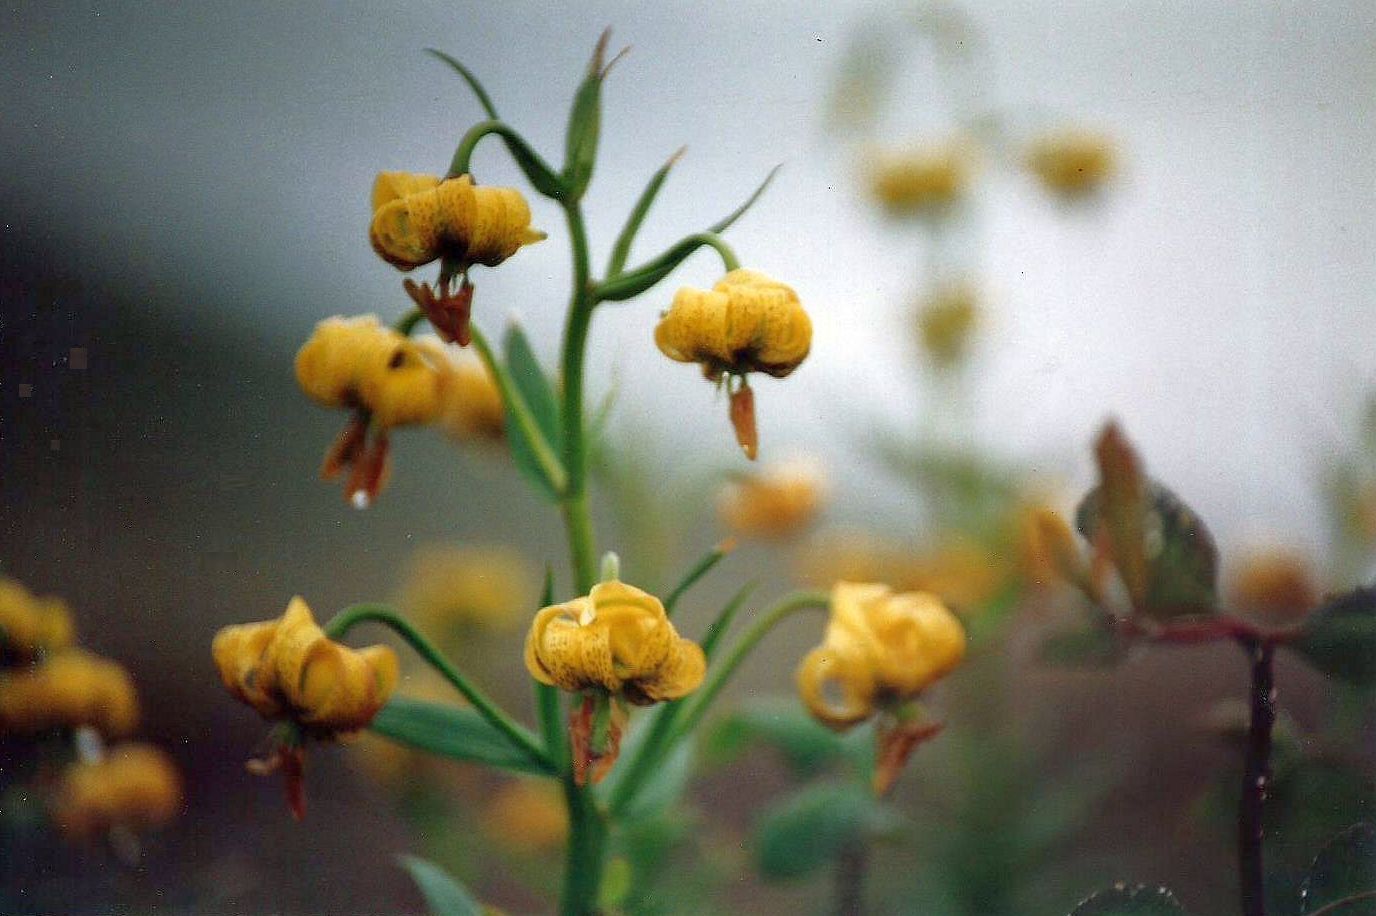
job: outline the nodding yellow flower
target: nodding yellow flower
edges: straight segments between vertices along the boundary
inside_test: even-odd
[[[357,650],[330,640],[316,623],[305,600],[294,596],[281,619],[224,627],[214,638],[211,651],[223,682],[229,692],[268,719],[290,719],[312,737],[328,737],[365,728],[389,698],[398,680],[398,660],[392,649],[381,644]]]
[[[967,283],[957,283],[938,289],[921,303],[918,314],[918,328],[923,349],[937,369],[948,370],[961,364],[967,355],[972,337],[980,318],[979,298],[973,286]]]
[[[524,656],[527,669],[536,680],[569,691],[602,690],[639,705],[680,698],[698,689],[705,675],[707,661],[699,645],[678,635],[658,598],[634,587],[615,580],[595,585],[588,596],[538,611],[526,640]]]
[[[534,598],[527,583],[534,581],[528,564],[521,555],[511,549],[494,546],[428,545],[415,550],[398,604],[425,631],[439,634],[462,635],[478,629],[506,629],[516,622],[519,613],[530,607]]]
[[[321,470],[324,479],[332,479],[348,468],[351,472],[346,484],[346,498],[366,506],[383,487],[388,470],[389,432],[393,427],[426,424],[439,420],[445,408],[453,366],[439,341],[414,340],[381,324],[373,314],[351,318],[333,317],[319,323],[311,337],[296,354],[295,370],[300,389],[322,406],[353,410],[353,418],[328,450]]]
[[[0,734],[11,732],[33,734],[57,728],[92,727],[108,738],[120,738],[132,733],[137,723],[139,711],[135,688],[127,671],[117,663],[79,649],[68,649],[51,655],[40,665],[16,671],[0,679]]]
[[[1075,129],[1049,134],[1035,141],[1030,147],[1026,155],[1027,166],[1047,190],[1064,197],[1082,197],[1097,191],[1113,177],[1117,169],[1117,152],[1112,139],[1104,134],[1081,129]]]
[[[893,151],[873,154],[866,168],[871,191],[877,202],[891,215],[897,217],[932,216],[945,212],[964,194],[969,185],[974,167],[974,158],[970,144],[962,139],[956,138],[926,144],[904,151]]]
[[[655,341],[661,352],[674,361],[700,363],[707,378],[719,382],[725,374],[736,377],[739,385],[731,392],[730,417],[740,445],[749,459],[755,459],[757,448],[753,394],[746,381],[747,373],[759,371],[780,379],[792,373],[810,353],[812,323],[793,288],[752,270],[739,269],[728,272],[710,291],[681,287],[655,329]]]
[[[0,665],[7,659],[22,662],[30,660],[40,654],[53,652],[70,646],[74,638],[74,626],[70,610],[61,599],[48,596],[40,597],[32,594],[16,580],[0,579]]]
[[[561,791],[554,782],[540,780],[521,779],[508,782],[498,790],[484,812],[483,823],[489,835],[509,851],[529,854],[555,850],[562,846],[568,834],[568,816]]]
[[[812,522],[824,501],[825,489],[821,473],[814,463],[796,460],[766,468],[762,473],[738,478],[724,487],[718,502],[718,510],[723,523],[734,532],[743,536],[764,539],[782,539],[798,533]]]
[[[966,634],[959,621],[934,594],[916,592],[896,594],[886,585],[838,582],[831,592],[831,615],[822,644],[804,657],[797,673],[799,691],[808,708],[821,723],[841,732],[867,719],[880,710],[910,700],[956,667],[965,656]]]
[[[113,827],[119,826],[137,829],[159,826],[171,820],[180,810],[182,803],[181,780],[173,763],[162,750],[147,744],[132,743],[116,746],[103,760],[72,764],[64,773],[53,804],[54,820],[63,831],[75,837],[94,837]]]
[[[522,246],[545,239],[545,233],[532,229],[530,207],[520,192],[512,188],[475,186],[469,174],[443,180],[436,176],[401,172],[381,172],[373,185],[370,239],[374,250],[385,260],[402,270],[410,270],[444,257],[454,260],[462,271],[475,263],[494,267],[514,254]]]
[[[1246,557],[1231,577],[1228,590],[1233,609],[1271,624],[1280,625],[1298,622],[1318,605],[1320,594],[1310,563],[1299,553],[1280,547],[1257,551]]]
[[[448,385],[444,389],[444,407],[441,423],[446,432],[458,440],[502,441],[505,437],[505,407],[497,384],[485,364],[475,360],[455,361]]]

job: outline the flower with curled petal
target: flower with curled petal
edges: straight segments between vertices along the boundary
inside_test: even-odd
[[[527,670],[539,682],[583,695],[583,702],[573,707],[570,727],[578,782],[601,780],[616,759],[624,714],[622,701],[642,706],[683,697],[700,687],[706,673],[706,658],[698,644],[679,636],[657,597],[614,579],[594,586],[589,595],[538,611],[527,637],[524,655]]]
[[[373,248],[384,260],[402,270],[410,270],[443,257],[453,261],[462,272],[475,263],[493,267],[515,254],[520,247],[543,240],[546,234],[530,227],[531,211],[524,197],[514,188],[476,186],[469,174],[443,180],[437,176],[402,172],[381,172],[375,180],[372,195],[373,216],[369,234]]]
[[[266,760],[250,762],[252,771],[265,773],[283,765],[287,772],[289,805],[298,818],[304,813],[304,797],[301,791],[301,743],[308,738],[326,740],[365,728],[390,697],[399,676],[398,659],[390,647],[378,645],[356,650],[331,640],[315,622],[308,605],[301,597],[293,597],[281,619],[225,627],[213,638],[212,655],[223,682],[230,693],[268,719],[283,722],[288,726],[275,734],[275,746]]]
[[[953,670],[964,657],[967,642],[963,626],[935,595],[919,592],[894,594],[887,585],[838,582],[831,592],[831,615],[822,644],[804,657],[796,675],[800,694],[813,716],[830,728],[841,732],[880,713],[875,789],[881,794],[887,791],[916,744],[934,735],[941,726],[914,721],[908,704],[927,688]]]
[[[743,268],[730,271],[710,290],[681,287],[655,329],[655,342],[663,354],[676,361],[700,363],[706,377],[716,382],[727,376],[737,379],[737,386],[731,393],[731,415],[738,441],[749,458],[755,458],[757,446],[752,394],[745,377],[751,372],[762,372],[776,378],[787,377],[810,353],[812,324],[794,289],[761,273]]]
[[[388,470],[389,431],[396,427],[430,424],[439,420],[446,408],[446,391],[452,375],[452,366],[439,341],[416,340],[380,323],[373,314],[349,318],[337,316],[323,320],[295,356],[295,374],[302,391],[322,406],[352,410],[353,417],[327,452],[322,468],[322,477],[332,480],[347,468],[346,497],[359,506],[367,506],[383,488]]]

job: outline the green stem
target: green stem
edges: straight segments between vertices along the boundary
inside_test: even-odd
[[[428,664],[441,674],[471,705],[481,715],[516,747],[532,759],[553,769],[554,764],[532,734],[516,722],[458,671],[429,640],[389,606],[381,604],[359,604],[348,607],[333,617],[323,628],[325,635],[332,639],[342,639],[355,625],[365,622],[376,622],[388,627],[403,639]]]
[[[531,409],[506,368],[496,357],[486,337],[476,325],[469,325],[473,344],[492,375],[504,402],[510,409],[515,420],[555,492],[564,492],[568,484],[568,473],[544,435]]]
[[[591,793],[575,783],[571,768],[567,768],[562,779],[569,816],[570,830],[560,911],[563,916],[596,916],[603,869],[607,834],[607,823],[604,813],[599,810]]]
[[[410,310],[402,315],[393,325],[393,329],[404,336],[410,336],[421,321],[426,320],[426,317],[423,311],[417,307]]]
[[[471,157],[479,142],[487,136],[495,134],[501,136],[530,179],[528,167],[534,169],[541,178],[541,185],[546,180],[544,176],[552,178],[557,174],[529,145],[527,141],[513,128],[501,120],[492,119],[476,124],[463,135],[455,151],[446,178],[454,178],[471,173]],[[537,190],[547,195],[549,188],[537,185]]]
[[[732,648],[726,658],[710,672],[704,684],[688,702],[690,707],[681,715],[680,720],[663,749],[665,753],[680,739],[691,732],[701,720],[714,700],[743,661],[772,629],[785,619],[802,610],[828,608],[830,595],[822,591],[800,591],[787,596],[763,614]]]
[[[564,334],[562,357],[563,392],[561,418],[564,435],[564,465],[569,478],[560,503],[566,523],[577,593],[587,593],[597,581],[595,538],[590,519],[586,485],[586,450],[583,393],[585,352],[595,303],[592,297],[588,245],[581,207],[575,202],[564,207],[570,237],[573,259],[573,288]]]
[[[662,760],[667,752],[666,742],[685,703],[680,700],[665,705],[654,714],[655,718],[637,756],[627,766],[626,771],[619,780],[608,801],[608,808],[613,820],[623,814],[645,782],[653,772],[657,763]]]

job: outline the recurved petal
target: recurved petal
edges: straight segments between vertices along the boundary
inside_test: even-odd
[[[824,724],[837,731],[843,731],[867,718],[873,713],[876,688],[867,657],[828,643],[812,650],[803,660],[797,672],[797,683],[801,697],[813,715]]]
[[[890,597],[874,610],[872,625],[882,651],[876,653],[877,675],[883,687],[902,696],[910,696],[924,689],[950,672],[962,661],[966,648],[966,635],[962,624],[935,595],[924,592],[911,592]]]
[[[707,664],[705,654],[698,644],[688,639],[679,637],[675,641],[671,651],[664,661],[650,676],[641,678],[636,684],[638,691],[650,702],[680,699],[695,691],[704,680]]]
[[[218,632],[212,643],[212,656],[225,686],[236,697],[267,717],[276,716],[282,709],[276,696],[275,681],[265,658],[267,649],[275,634],[279,621],[269,621],[224,627]]]
[[[374,249],[384,260],[403,270],[409,270],[433,261],[439,256],[440,226],[440,204],[437,187],[386,203],[376,210],[370,225],[370,241]]]

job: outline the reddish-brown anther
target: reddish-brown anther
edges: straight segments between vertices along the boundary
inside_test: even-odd
[[[471,342],[470,322],[474,287],[464,275],[457,290],[451,293],[448,278],[441,280],[437,292],[428,282],[419,284],[409,279],[404,281],[403,286],[409,296],[422,311],[440,338],[446,342],[465,347]]]
[[[737,441],[748,460],[756,460],[758,449],[758,436],[754,403],[753,390],[742,381],[741,386],[730,394],[729,414],[731,423],[735,431]]]

